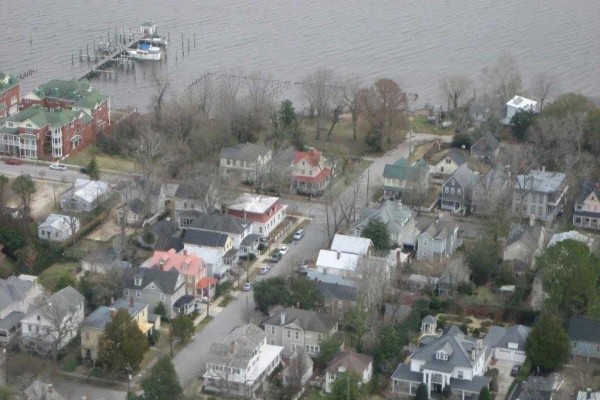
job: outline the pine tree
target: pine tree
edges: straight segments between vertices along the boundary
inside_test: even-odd
[[[148,349],[148,341],[146,337],[132,319],[127,310],[121,309],[116,312],[111,322],[106,325],[104,333],[100,339],[98,361],[107,369],[119,373],[124,374],[128,373],[128,367],[132,370],[137,370],[143,358],[144,354]]]
[[[165,399],[176,400],[180,399],[183,392],[176,372],[173,364],[168,356],[164,356],[156,363],[147,377],[142,380],[141,386],[144,391],[144,400],[160,400]]]
[[[190,317],[183,315],[178,315],[172,322],[172,334],[182,342],[185,343],[190,339],[194,332],[194,325],[192,320]]]
[[[99,180],[100,178],[100,173],[95,157],[93,156],[90,161],[87,167],[88,175],[89,176],[91,180]]]
[[[427,385],[423,383],[420,383],[416,391],[415,400],[428,400],[429,398]]]
[[[560,321],[554,316],[550,314],[544,314],[535,323],[532,330],[527,339],[525,348],[527,356],[531,361],[533,366],[541,368],[545,370],[555,370],[563,364],[568,361],[570,354],[570,341],[568,336]]]
[[[480,392],[478,396],[478,400],[490,400],[491,398],[490,392],[488,388],[487,387],[483,387]]]

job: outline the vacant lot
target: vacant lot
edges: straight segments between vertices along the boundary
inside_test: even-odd
[[[68,183],[52,182],[41,181],[35,180],[35,186],[36,190],[32,198],[31,209],[31,214],[34,219],[44,218],[48,214],[50,213],[55,206],[59,204],[61,195],[68,190],[70,186]],[[20,204],[18,197],[14,196],[8,202],[8,207],[18,207]]]
[[[135,173],[135,164],[133,160],[118,156],[112,156],[104,154],[96,154],[93,146],[89,146],[80,152],[71,156],[64,161],[64,163],[74,165],[87,166],[94,154],[98,165],[100,169],[104,169],[117,171]]]

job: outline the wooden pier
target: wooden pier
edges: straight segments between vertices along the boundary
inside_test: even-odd
[[[106,55],[91,66],[90,70],[86,72],[78,78],[79,80],[84,79],[90,79],[97,76],[107,74],[110,78],[114,72],[116,74],[116,70],[111,70],[107,68],[119,66],[123,59],[131,60],[128,56],[127,51],[136,47],[140,39],[138,38],[134,38],[111,53]]]

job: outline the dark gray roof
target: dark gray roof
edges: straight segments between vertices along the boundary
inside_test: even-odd
[[[542,230],[542,227],[538,226],[527,226],[515,223],[511,225],[509,233],[507,240],[507,246],[517,241],[521,242],[528,248],[533,251],[537,250],[538,244]]]
[[[435,154],[431,157],[431,161],[436,164],[439,162],[448,158],[452,159],[458,166],[465,164],[467,159],[464,153],[460,149],[454,148],[450,148],[439,153]]]
[[[398,380],[414,382],[423,382],[423,374],[419,372],[415,372],[410,370],[410,364],[399,364],[397,368],[394,372],[391,377],[394,380]]]
[[[184,229],[181,234],[181,238],[185,244],[192,244],[200,246],[209,247],[223,247],[226,243],[228,239],[229,235],[225,233],[196,229]]]
[[[416,350],[412,355],[412,359],[425,361],[425,368],[442,371],[451,371],[455,367],[472,368],[479,358],[484,356],[485,345],[481,350],[477,346],[477,340],[471,337],[465,336],[462,331],[448,330],[445,334],[436,340],[425,346]],[[438,350],[443,350],[450,354],[447,360],[438,360],[435,355]],[[478,349],[477,359],[473,360],[470,355],[471,349]]]
[[[0,330],[9,330],[16,326],[24,317],[26,315],[22,312],[18,311],[12,311],[12,312],[2,319],[0,319]]]
[[[48,309],[48,304],[52,304],[52,314],[56,313],[59,315],[66,316],[75,311],[77,307],[85,301],[85,297],[72,287],[68,286],[59,291],[44,299],[44,300],[39,309],[34,309],[27,314],[25,318],[40,312],[40,309]]]
[[[20,301],[26,298],[29,292],[34,285],[32,281],[19,278],[15,276],[11,276],[6,279],[0,279],[0,308],[3,308],[15,302]]]
[[[539,376],[531,376],[524,382],[519,385],[514,392],[514,394],[510,399],[527,400],[549,400],[552,398],[552,394],[555,382],[555,377],[551,375],[547,377]]]
[[[130,211],[136,214],[140,214],[143,212],[144,208],[144,203],[141,199],[137,198],[134,198],[128,202],[128,207]]]
[[[444,182],[444,186],[448,184],[454,179],[465,189],[473,186],[478,183],[482,176],[476,174],[469,168],[467,164],[463,164]]]
[[[257,241],[258,241],[261,236],[262,235],[256,234],[249,234],[240,242],[240,246],[246,247]]]
[[[295,325],[306,331],[321,333],[328,333],[336,324],[336,320],[331,316],[313,311],[291,308],[287,308],[264,321],[264,325],[285,326],[293,323]],[[284,324],[281,323],[281,313],[285,313]]]
[[[126,309],[132,318],[136,316],[147,307],[147,304],[134,301],[132,306],[130,300],[120,299],[116,300],[111,306],[100,306],[86,317],[80,325],[84,327],[95,328],[103,331],[106,325],[112,320],[111,309],[117,310]]]
[[[484,387],[488,387],[491,380],[491,378],[484,376],[474,376],[472,380],[459,379],[453,378],[450,379],[450,387],[454,390],[460,390],[464,391],[478,394]]]
[[[424,317],[421,322],[424,323],[433,324],[437,323],[437,319],[436,317],[431,315],[428,315]]]
[[[245,161],[256,161],[259,155],[264,156],[271,150],[265,146],[261,144],[251,143],[243,143],[237,144],[231,147],[223,148],[220,153],[220,158],[231,159]]]
[[[184,307],[185,305],[189,304],[194,301],[195,297],[191,295],[184,295],[177,299],[173,305],[173,307],[180,308]]]
[[[474,154],[481,155],[487,155],[487,153],[496,152],[494,151],[500,147],[500,141],[496,137],[489,133],[487,133],[472,145],[471,150]]]
[[[352,351],[347,352],[345,351],[341,351],[335,355],[333,359],[327,364],[326,370],[331,372],[336,373],[340,367],[344,367],[347,370],[351,370],[361,375],[362,375],[369,366],[373,361],[373,357],[369,356],[369,355],[357,353]]]
[[[165,218],[165,219],[158,221],[149,227],[149,231],[155,235],[154,249],[159,250],[166,251],[173,248],[179,251],[183,248],[183,243],[179,237],[179,226],[175,221]]]
[[[125,284],[126,288],[131,289],[141,290],[153,283],[165,294],[173,294],[178,288],[178,282],[179,274],[175,268],[168,271],[164,271],[158,268],[137,268],[137,270],[132,273],[132,276],[127,278]],[[136,277],[141,277],[142,279],[141,285],[137,286],[134,283]]]
[[[331,298],[339,300],[343,300],[356,301],[358,296],[358,289],[354,287],[319,281],[317,284],[317,288],[323,296],[325,298]]]
[[[526,340],[532,328],[522,325],[513,325],[507,328],[496,326],[492,326],[484,339],[484,343],[490,347],[507,348],[509,343],[517,343],[519,350],[524,350]]]
[[[204,230],[229,233],[240,234],[244,232],[252,222],[248,220],[236,217],[229,214],[223,214],[215,213],[213,214],[203,214],[195,218],[190,225],[189,228],[203,229]]]
[[[596,343],[600,343],[600,320],[588,318],[578,315],[570,317],[568,328],[568,334],[572,341],[580,341]]]
[[[233,330],[222,343],[214,343],[210,346],[208,362],[219,365],[226,365],[233,368],[241,368],[245,369],[252,358],[254,352],[266,336],[265,332],[253,324],[247,324]]]
[[[177,183],[177,187],[175,191],[175,197],[182,198],[186,198],[190,199],[197,198],[199,194],[198,189],[193,186],[192,184],[185,182],[179,182],[181,183]]]

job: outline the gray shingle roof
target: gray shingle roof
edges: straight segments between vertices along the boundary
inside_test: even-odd
[[[237,160],[244,161],[255,161],[260,156],[264,156],[271,150],[265,146],[261,144],[251,143],[243,143],[237,144],[231,147],[223,148],[220,153],[220,158]]]
[[[507,328],[496,326],[492,326],[484,338],[484,342],[488,347],[508,348],[508,343],[517,343],[519,350],[524,350],[526,340],[531,330],[531,328],[521,325],[513,325]]]
[[[536,250],[538,246],[538,242],[543,228],[538,226],[530,227],[532,226],[526,226],[519,224],[512,224],[509,233],[506,244],[507,246],[515,242],[519,241],[529,249],[532,251]]]
[[[100,330],[104,330],[105,326],[112,320],[111,309],[119,310],[122,309],[126,309],[132,318],[136,316],[146,308],[147,308],[147,304],[134,301],[132,306],[129,300],[122,299],[117,299],[111,306],[100,306],[86,317],[80,325],[84,327],[95,328]]]
[[[208,362],[213,364],[224,365],[234,368],[246,368],[253,355],[254,351],[266,337],[265,332],[253,324],[247,324],[233,330],[222,343],[214,343],[210,346]]]
[[[9,330],[14,327],[23,319],[25,315],[23,312],[17,311],[12,311],[12,312],[2,319],[0,319],[0,329],[7,330]]]
[[[293,308],[287,308],[264,321],[264,325],[285,326],[292,323],[298,326],[302,329],[306,331],[321,333],[328,333],[336,324],[335,318],[318,312]],[[285,319],[283,324],[281,324],[281,314],[285,312]]]
[[[125,286],[126,288],[131,289],[141,290],[153,283],[165,294],[172,294],[179,288],[178,282],[179,274],[175,268],[168,271],[164,271],[158,268],[138,268],[132,275],[126,279]],[[134,283],[136,277],[141,277],[142,279],[141,285],[137,286]]]
[[[582,341],[596,343],[600,343],[600,320],[597,320],[577,315],[570,318],[568,328],[568,334],[572,341]]]
[[[225,233],[216,232],[212,231],[195,229],[184,229],[181,235],[181,238],[185,244],[192,244],[200,246],[211,247],[223,247],[226,243],[228,239],[229,235]]]
[[[212,231],[230,233],[241,234],[251,225],[251,221],[233,216],[229,214],[221,214],[216,213],[212,214],[203,214],[195,218],[189,226],[191,228],[202,229]]]
[[[3,308],[15,302],[20,301],[26,298],[28,293],[34,285],[32,281],[21,279],[15,276],[11,276],[6,279],[0,279],[0,308]]]
[[[343,300],[356,301],[358,294],[358,289],[354,287],[319,281],[317,284],[317,288],[323,296],[325,298],[332,298],[338,300]]]
[[[487,133],[473,144],[471,148],[472,152],[477,155],[486,155],[489,153],[493,152],[500,147],[500,141],[496,137],[489,133]]]
[[[481,176],[474,173],[467,165],[468,164],[463,164],[449,177],[443,185],[449,184],[454,178],[463,188],[473,187],[481,178]]]
[[[462,151],[456,148],[450,148],[452,149],[445,150],[439,153],[435,154],[431,158],[431,162],[436,164],[444,159],[449,158],[453,160],[458,166],[462,165],[466,163],[466,157]]]
[[[479,350],[477,346],[477,340],[471,337],[467,337],[461,332],[459,333],[454,330],[448,330],[445,334],[436,340],[425,346],[416,350],[412,355],[412,359],[425,361],[425,368],[442,371],[451,371],[455,367],[472,368],[480,357],[483,357],[485,352],[485,346]],[[436,359],[435,353],[439,350],[444,350],[448,353],[452,350],[448,360],[442,360]],[[471,349],[478,349],[478,353],[474,361],[470,355]]]
[[[520,190],[524,190],[542,193],[551,194],[557,191],[562,186],[566,179],[566,174],[559,172],[553,172],[536,170],[532,170],[527,175],[518,175],[513,189]]]
[[[366,226],[370,220],[375,219],[375,218],[385,224],[391,233],[399,233],[403,231],[403,227],[413,218],[412,210],[408,207],[402,205],[390,200],[385,202],[380,208],[364,208],[361,212],[361,219],[357,224],[357,226]]]
[[[351,370],[361,375],[362,375],[372,362],[373,358],[365,354],[362,354],[350,351],[351,352],[345,352],[343,351],[336,354],[334,358],[327,364],[326,371],[332,372],[336,373],[339,367],[345,367],[346,370]]]

